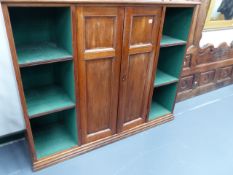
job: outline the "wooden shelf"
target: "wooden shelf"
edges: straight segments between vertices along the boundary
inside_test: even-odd
[[[163,35],[162,38],[160,45],[160,47],[167,47],[181,45],[185,45],[186,43],[186,41],[175,38],[165,35]]]
[[[50,86],[41,87],[34,89],[25,90],[25,94],[27,105],[29,118],[33,118],[38,117],[43,115],[60,111],[68,109],[75,107],[75,104],[65,92],[63,89],[58,86],[52,85]]]
[[[46,120],[40,120],[32,121],[32,129],[35,146],[36,150],[37,158],[39,159],[67,149],[77,146],[77,141],[73,136],[68,127],[66,119],[70,117],[71,116],[66,116],[64,115],[62,120],[58,118],[61,116],[51,115],[53,116],[47,116]],[[75,120],[71,121],[68,122],[75,122]],[[36,118],[39,119],[43,119],[41,118]]]
[[[18,46],[17,49],[18,60],[20,67],[24,67],[36,65],[44,64],[48,63],[64,61],[68,60],[72,60],[72,56],[69,52],[62,48],[58,47],[57,46],[55,43],[48,42],[44,42],[42,43],[32,44],[30,45]]]
[[[179,79],[162,71],[158,69],[156,73],[156,79],[155,77],[154,87],[157,87],[170,84],[177,82],[178,82]]]
[[[157,118],[171,113],[171,111],[170,111],[166,108],[158,103],[154,101],[152,101],[151,107],[149,115],[149,120],[152,120]]]

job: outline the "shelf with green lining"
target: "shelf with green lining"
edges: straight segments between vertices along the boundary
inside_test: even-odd
[[[54,154],[65,150],[69,149],[78,145],[77,126],[76,117],[76,113],[75,109],[69,109],[71,110],[67,110],[43,116],[44,117],[34,118],[30,120],[35,147],[36,155],[37,155],[37,159],[40,159]]]

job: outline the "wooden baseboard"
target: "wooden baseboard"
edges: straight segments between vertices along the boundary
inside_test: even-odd
[[[93,142],[80,146],[71,148],[71,149],[60,152],[50,156],[33,162],[33,170],[36,171],[41,169],[52,165],[63,161],[74,157],[78,155],[82,154],[100,147],[127,137],[145,130],[172,120],[174,119],[174,116],[171,114],[164,116],[148,122],[136,127],[120,133],[118,134],[113,135],[109,137]]]

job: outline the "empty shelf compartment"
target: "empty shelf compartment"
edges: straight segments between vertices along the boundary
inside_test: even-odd
[[[47,115],[40,118],[35,118],[31,120],[30,119],[31,124],[32,132],[34,140],[35,148],[38,160],[39,159],[40,159],[58,152],[66,150],[78,145],[77,132],[76,117],[76,113],[74,109],[70,110],[68,110],[52,114]]]
[[[47,114],[68,109],[75,107],[74,81],[73,66],[73,61],[68,61],[64,62],[61,62],[50,64],[21,68],[21,74],[26,101],[29,118],[38,117]]]
[[[66,50],[58,46],[54,43],[50,42],[45,42],[43,43],[31,44],[29,45],[19,46],[17,49],[18,60],[20,67],[25,67],[31,65],[35,65],[48,63],[55,62],[70,60],[72,60],[72,55]]]
[[[162,117],[168,114],[171,114],[173,110],[173,106],[175,102],[176,93],[177,87],[177,83],[167,85],[158,87],[154,89],[151,105],[149,115],[149,120],[153,120],[157,118]]]
[[[149,119],[152,120],[159,117],[166,115],[171,113],[171,111],[167,109],[167,108],[156,102],[152,101],[151,107],[149,115]]]
[[[158,69],[156,73],[156,79],[155,77],[154,87],[157,87],[169,84],[176,82],[178,82],[179,79],[173,76]]]
[[[16,50],[20,67],[32,66],[33,65],[45,64],[49,62],[56,62],[65,60],[72,59],[72,37],[71,12],[69,7],[13,7],[9,7],[9,11]]]
[[[30,118],[38,116],[56,111],[58,111],[75,107],[75,103],[72,100],[61,87],[55,85],[52,85],[48,86],[31,89],[25,91],[26,103],[27,103],[28,113]]]

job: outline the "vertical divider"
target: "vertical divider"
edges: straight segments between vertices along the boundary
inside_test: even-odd
[[[163,31],[163,27],[165,18],[166,10],[166,6],[163,6],[161,18],[159,30],[159,33],[157,41],[157,46],[155,52],[155,56],[156,60],[153,66],[153,69],[152,76],[150,84],[151,84],[149,96],[148,106],[147,107],[147,111],[150,111],[150,109],[152,101],[153,94],[154,88],[153,82],[154,82],[156,76],[156,72],[158,61],[159,54],[160,48],[160,44],[162,37]],[[149,118],[149,114],[148,112],[146,119],[147,122]]]
[[[77,7],[76,5],[72,5],[71,8],[72,26],[72,35],[73,57],[74,74],[75,82],[75,87],[76,105],[76,121],[78,141],[79,145],[83,144],[82,143],[81,126],[80,116],[80,112],[79,105],[80,107],[79,88],[78,74],[79,76],[78,67],[78,53],[77,48],[79,47],[77,43],[77,23],[77,13],[76,11]]]

